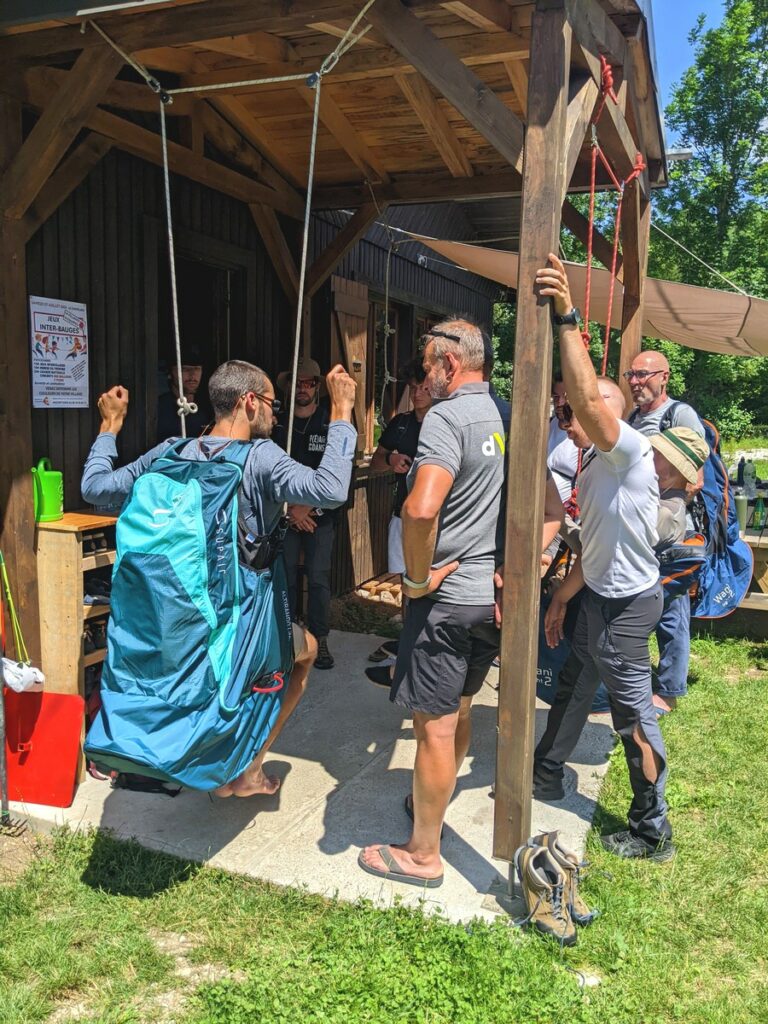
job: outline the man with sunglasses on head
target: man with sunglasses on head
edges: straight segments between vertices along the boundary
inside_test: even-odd
[[[290,526],[284,541],[284,553],[288,580],[291,616],[295,620],[297,607],[299,562],[303,552],[307,584],[306,622],[309,630],[318,641],[318,654],[314,664],[317,669],[330,670],[335,664],[328,647],[330,620],[331,586],[330,582],[332,554],[338,515],[337,510],[324,510],[309,504],[292,504],[287,508]],[[326,447],[330,418],[330,409],[321,395],[322,376],[319,364],[315,360],[303,357],[298,361],[294,406],[294,420],[290,456],[302,465],[316,470],[321,461]],[[285,409],[279,415],[273,437],[277,444],[286,450],[289,410]],[[277,377],[278,386],[286,396],[290,394],[292,371],[283,371]]]
[[[215,422],[209,434],[183,442],[179,437],[165,441],[126,466],[117,469],[117,437],[124,425],[129,403],[128,390],[119,385],[99,397],[100,430],[86,461],[81,484],[83,500],[97,506],[121,503],[131,491],[134,483],[173,444],[178,444],[182,458],[203,461],[219,455],[226,457],[227,447],[234,442],[252,442],[238,494],[239,513],[243,521],[245,543],[269,538],[279,524],[284,503],[331,509],[343,504],[348,493],[357,435],[351,423],[356,384],[339,364],[325,377],[331,401],[325,449],[315,468],[306,467],[293,460],[270,439],[281,406],[271,382],[263,370],[248,362],[233,359],[219,366],[210,379],[208,389]],[[240,777],[215,792],[221,797],[275,794],[281,782],[277,776],[267,776],[262,769],[263,758],[303,694],[318,648],[313,636],[296,626],[294,630],[295,662],[278,719],[257,758]],[[120,628],[141,630],[141,623],[123,623]]]
[[[705,439],[705,433],[700,418],[690,405],[672,398],[666,393],[670,374],[668,361],[662,353],[648,350],[638,354],[624,375],[631,392],[635,408],[627,420],[631,426],[647,437],[653,437],[673,427],[686,427]],[[691,608],[689,594],[682,594],[667,603],[656,630],[659,649],[659,661],[654,702],[658,714],[662,715],[674,710],[677,699],[686,695],[690,648],[690,628]],[[688,489],[689,501],[703,484],[703,471],[700,471],[698,484]]]

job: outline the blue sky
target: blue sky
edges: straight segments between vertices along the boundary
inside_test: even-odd
[[[721,23],[723,10],[723,0],[653,0],[653,13],[659,81],[663,106],[667,106],[672,88],[693,60],[692,50],[687,40],[688,34],[693,27],[699,14],[705,14],[707,28],[717,27]]]

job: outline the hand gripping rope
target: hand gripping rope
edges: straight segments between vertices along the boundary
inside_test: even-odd
[[[238,87],[302,81],[315,91],[308,169],[308,180],[305,207],[291,381],[291,394],[295,394],[302,322],[317,138],[319,120],[321,87],[324,76],[333,70],[342,56],[370,30],[370,25],[357,32],[357,26],[376,0],[367,0],[336,47],[323,61],[317,71],[308,76],[304,73],[230,82],[212,86],[185,87],[165,90],[154,76],[145,67],[124,51],[92,20],[87,22],[102,36],[145,81],[159,99],[164,185],[176,361],[178,380],[182,381],[182,359],[175,263],[174,237],[170,187],[170,177],[165,107],[173,101],[173,95],[222,90]],[[182,436],[187,437],[185,416],[197,411],[197,404],[188,402],[182,393],[178,400]],[[294,420],[294,402],[290,406],[286,449],[290,452]],[[85,28],[84,20],[81,30]]]
[[[598,125],[608,100],[618,105],[618,98],[613,87],[613,72],[605,56],[600,55],[601,67],[601,99],[590,123],[591,131],[591,165],[587,252],[587,263],[584,310],[584,328],[581,333],[584,343],[588,348],[591,337],[589,330],[589,316],[591,296],[591,284],[593,257],[593,242],[597,165],[598,157],[618,193],[618,199],[615,220],[609,292],[601,370],[605,375],[608,359],[613,304],[615,289],[621,220],[624,192],[627,185],[642,173],[646,166],[640,153],[636,155],[634,167],[626,179],[619,180],[599,144]]]

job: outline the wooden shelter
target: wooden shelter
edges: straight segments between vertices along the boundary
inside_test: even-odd
[[[495,853],[506,860],[529,832],[538,603],[539,545],[552,347],[549,307],[533,291],[534,272],[557,247],[561,223],[585,240],[587,223],[565,197],[589,187],[591,120],[601,96],[603,55],[613,70],[617,102],[607,103],[600,124],[600,144],[620,179],[627,177],[641,154],[646,169],[626,190],[622,225],[624,304],[622,369],[638,349],[650,218],[650,188],[666,183],[664,146],[653,76],[652,45],[642,4],[633,0],[374,0],[358,27],[367,30],[323,78],[313,208],[346,212],[343,226],[308,268],[306,296],[311,299],[355,245],[390,206],[464,200],[482,221],[482,234],[518,235],[520,255],[516,355],[512,414],[496,798]],[[66,0],[8,0],[2,11],[0,153],[0,382],[2,546],[13,569],[31,649],[38,649],[39,635],[30,474],[31,436],[25,247],[28,240],[109,150],[119,150],[156,164],[161,160],[157,96],[124,59],[127,52],[165,87],[196,87],[170,104],[169,166],[174,173],[247,204],[289,302],[296,303],[298,225],[304,211],[314,88],[305,81],[228,85],[283,75],[315,73],[364,5],[362,0],[180,0],[166,3],[100,1],[98,14]],[[361,317],[352,294],[337,306],[341,317]],[[607,262],[611,244],[596,232],[595,254]],[[598,186],[609,184],[600,170]]]

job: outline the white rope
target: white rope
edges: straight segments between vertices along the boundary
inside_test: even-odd
[[[163,166],[163,170],[169,261],[177,374],[177,383],[179,394],[177,401],[182,437],[186,437],[186,416],[198,412],[196,403],[188,401],[184,395],[183,384],[182,361],[177,290],[173,225],[171,207],[170,182],[167,139],[165,109],[165,101],[160,97],[160,114]]]
[[[690,250],[684,245],[659,226],[653,219],[651,223],[655,230],[659,232],[707,269],[713,274],[724,281],[742,295],[749,297],[748,293],[720,272]]]
[[[84,20],[81,25],[81,35],[84,31],[86,24],[88,24],[120,55],[127,64],[131,66],[154,92],[158,94],[162,94],[163,90],[159,81],[150,73],[146,67],[121,48],[94,20]]]

